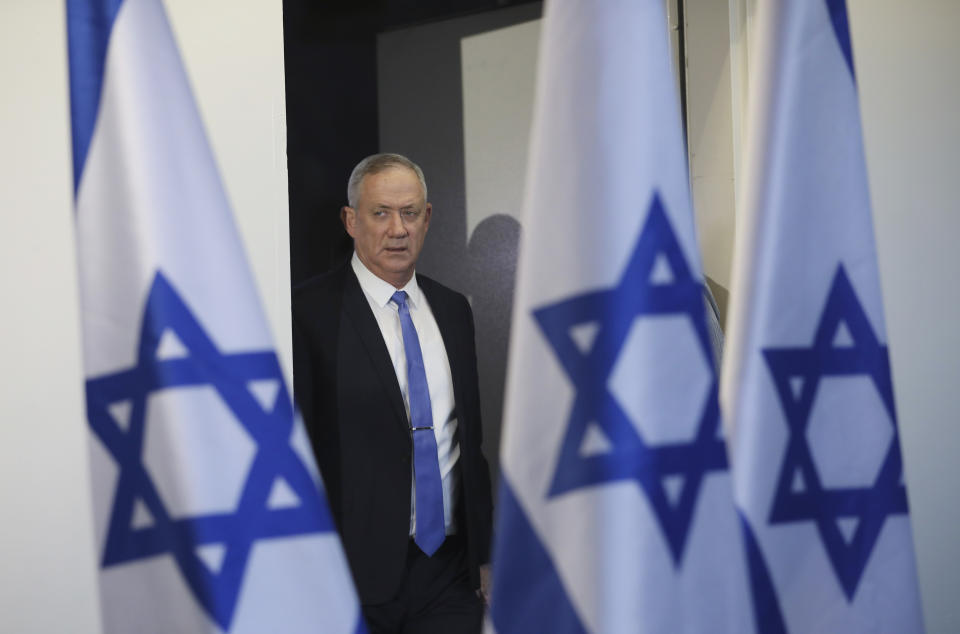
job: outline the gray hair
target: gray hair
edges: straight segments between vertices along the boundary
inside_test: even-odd
[[[424,175],[420,167],[415,163],[403,155],[392,153],[382,153],[369,156],[360,161],[353,170],[348,180],[347,193],[348,205],[355,209],[359,201],[359,192],[362,181],[366,176],[379,173],[391,168],[404,167],[414,172],[418,179],[422,189],[425,202],[427,198],[427,187]]]

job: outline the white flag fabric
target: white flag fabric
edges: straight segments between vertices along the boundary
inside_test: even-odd
[[[339,538],[332,523],[303,425],[297,420],[204,131],[160,0],[67,0],[77,230],[85,375],[103,620],[106,632],[353,632],[365,630]]]
[[[691,206],[680,118],[671,70],[663,3],[659,0],[553,0],[545,5],[506,398],[491,617],[497,632],[752,632],[745,551],[735,510],[717,399],[717,379],[706,321],[701,267]]]
[[[776,1],[760,3],[751,87],[745,204],[739,220],[723,381],[724,416],[732,426],[735,495],[751,533],[751,572],[762,630],[798,632],[921,632],[922,626],[871,215],[854,68],[844,0]]]

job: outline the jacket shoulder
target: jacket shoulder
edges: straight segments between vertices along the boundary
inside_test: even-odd
[[[333,298],[341,294],[348,269],[342,265],[327,272],[311,278],[294,286],[292,290],[291,300],[294,313],[320,302],[328,302]]]
[[[417,273],[417,282],[418,284],[431,301],[440,301],[448,305],[463,308],[470,309],[469,303],[467,299],[463,294],[448,287],[427,276]]]

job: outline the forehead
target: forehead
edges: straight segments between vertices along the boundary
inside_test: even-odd
[[[423,202],[423,191],[419,179],[414,171],[403,166],[397,166],[387,168],[378,172],[366,175],[361,182],[360,191],[361,202],[374,205],[409,205]]]

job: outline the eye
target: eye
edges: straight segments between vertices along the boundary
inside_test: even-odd
[[[378,209],[373,211],[373,216],[378,217],[382,217],[386,215],[386,211],[381,209]]]
[[[415,218],[420,214],[419,210],[413,209],[407,209],[402,211],[403,217],[410,218]]]

